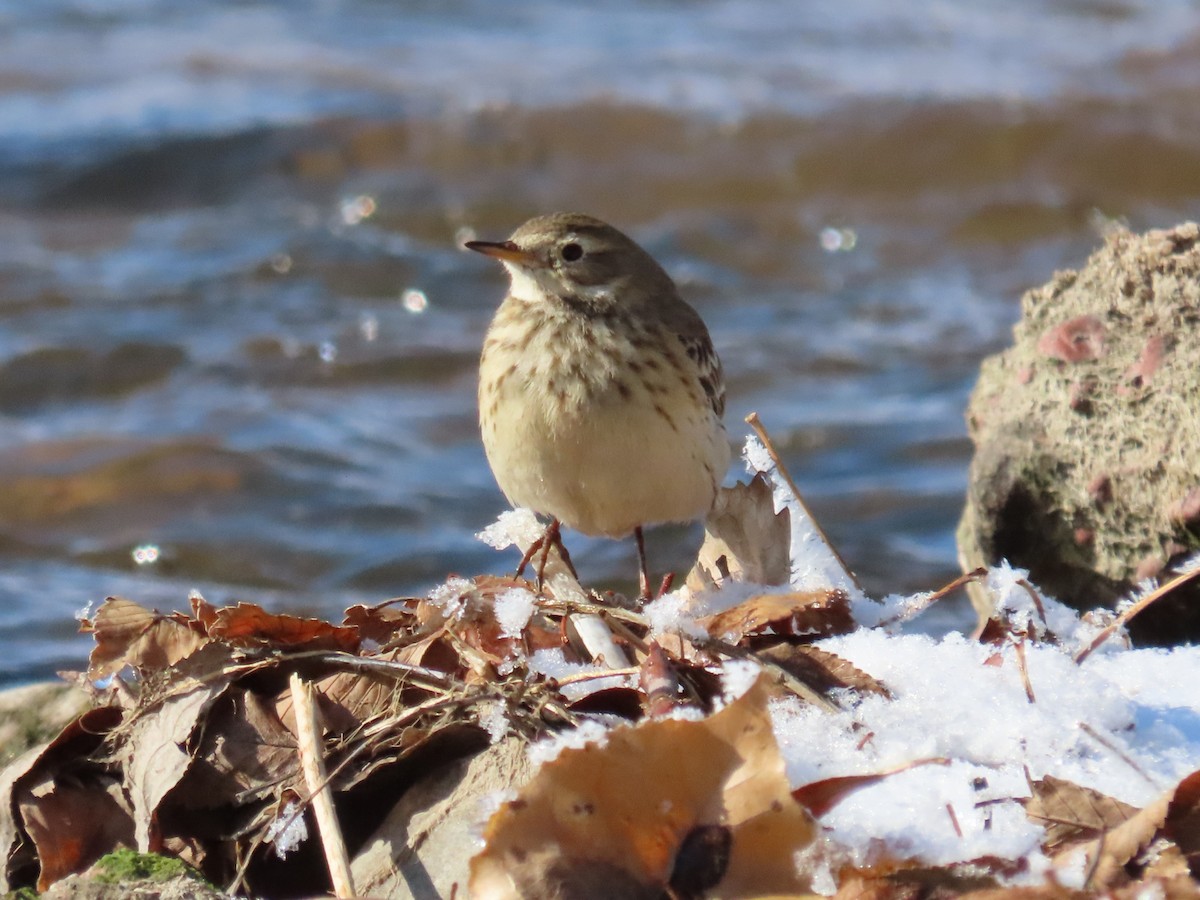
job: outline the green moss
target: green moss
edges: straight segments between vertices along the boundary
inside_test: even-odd
[[[104,883],[117,883],[146,880],[158,882],[164,882],[180,877],[186,877],[202,880],[196,873],[180,860],[156,854],[141,854],[125,847],[104,856],[96,864],[95,880]]]
[[[40,896],[32,887],[23,887],[13,891],[8,892],[0,896],[0,900],[35,900]]]

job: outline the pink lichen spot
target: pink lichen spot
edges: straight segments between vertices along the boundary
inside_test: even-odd
[[[1022,367],[1015,372],[1015,379],[1018,384],[1023,385],[1029,384],[1033,377],[1033,369],[1030,367]]]
[[[1093,478],[1086,488],[1093,501],[1097,506],[1101,507],[1111,502],[1113,497],[1112,481],[1108,474],[1102,473]]]
[[[1154,335],[1148,339],[1138,360],[1127,369],[1124,374],[1124,381],[1128,385],[1137,389],[1148,385],[1153,375],[1161,365],[1166,352],[1167,346],[1166,338],[1162,335]]]
[[[1070,363],[1096,359],[1103,355],[1105,347],[1105,327],[1098,317],[1091,315],[1086,315],[1071,319],[1047,330],[1040,338],[1037,346],[1038,352],[1048,357]]]
[[[1076,544],[1082,547],[1091,545],[1094,541],[1095,535],[1094,529],[1080,527],[1074,529],[1073,537]]]

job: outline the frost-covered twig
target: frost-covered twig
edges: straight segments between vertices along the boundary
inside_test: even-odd
[[[897,613],[876,623],[874,627],[885,629],[893,625],[911,620],[929,608],[933,604],[964,584],[976,581],[987,575],[987,568],[979,567],[965,574],[959,576],[938,590],[920,596],[918,601],[905,606]]]
[[[1075,662],[1080,663],[1114,634],[1118,630],[1153,603],[1185,584],[1200,577],[1200,567],[1189,568],[1181,574],[1142,597],[1135,603],[1126,609],[1112,622],[1098,633],[1092,641],[1075,656]]]

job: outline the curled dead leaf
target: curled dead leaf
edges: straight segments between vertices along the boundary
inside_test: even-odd
[[[705,537],[697,561],[685,581],[691,593],[699,593],[729,581],[769,585],[787,584],[790,576],[790,516],[788,510],[775,511],[772,488],[765,475],[758,473],[748,485],[740,483],[731,488],[721,488],[712,509],[705,520]]]
[[[1087,888],[1100,890],[1119,887],[1131,881],[1130,864],[1160,839],[1167,839],[1180,849],[1194,878],[1197,852],[1200,847],[1200,770],[1185,777],[1172,789],[1141,810],[1135,810],[1121,823],[1100,833],[1095,839],[1066,847],[1051,858],[1056,867],[1078,868],[1081,863],[1089,875]],[[1164,849],[1156,847],[1151,856],[1160,856]]]
[[[838,776],[824,779],[801,786],[792,792],[792,796],[810,811],[813,816],[819,818],[833,808],[850,794],[862,788],[876,784],[891,776],[925,765],[948,765],[951,761],[945,758],[928,758],[909,762],[880,772],[862,775]]]
[[[800,645],[783,643],[758,652],[758,656],[779,666],[804,683],[823,694],[833,690],[851,690],[861,693],[870,693],[890,698],[892,694],[887,686],[841,657],[813,645]]]
[[[1196,771],[1183,779],[1177,786],[1169,803],[1165,823],[1165,833],[1173,841],[1182,853],[1192,878],[1200,880],[1200,771]]]
[[[249,603],[239,603],[235,606],[218,609],[208,630],[210,637],[241,646],[269,645],[294,647],[302,645],[310,649],[332,649],[353,652],[358,649],[359,637],[357,629],[334,625],[319,619],[269,613],[260,606]]]
[[[0,875],[0,890],[11,890],[37,872],[40,891],[66,875],[83,870],[118,842],[131,840],[133,828],[129,809],[106,764],[92,759],[110,731],[118,727],[124,715],[116,707],[99,707],[74,718],[50,743],[34,748],[9,764],[0,776],[0,846],[4,860]]]
[[[1026,813],[1031,820],[1044,826],[1047,832],[1042,846],[1047,853],[1057,852],[1066,845],[1093,840],[1100,835],[1121,825],[1137,812],[1137,808],[1096,791],[1053,776],[1048,776],[1032,783],[1033,796],[1024,802]]]
[[[814,639],[850,632],[854,626],[846,593],[839,589],[755,595],[731,609],[697,620],[708,633],[739,644],[748,637],[765,634]]]
[[[138,852],[153,852],[159,850],[161,837],[157,827],[159,805],[185,775],[192,763],[192,737],[202,726],[205,714],[228,687],[227,680],[192,686],[169,696],[159,704],[152,715],[142,715],[134,721],[119,760],[124,771],[126,792],[132,803]]]
[[[101,680],[129,665],[142,670],[158,670],[167,668],[190,655],[207,642],[207,638],[178,617],[166,616],[123,598],[109,597],[103,603],[92,620],[83,626],[94,634],[95,644],[89,659],[88,676],[94,680]]]
[[[415,624],[415,611],[407,606],[411,603],[414,607],[420,600],[391,600],[375,606],[353,605],[345,611],[343,626],[357,629],[362,639],[384,644],[399,632]]]
[[[502,806],[485,827],[485,848],[471,861],[471,897],[549,897],[570,877],[573,897],[656,896],[675,879],[716,887],[719,896],[742,897],[794,893],[808,888],[793,862],[794,853],[810,844],[817,833],[811,817],[791,796],[766,707],[770,692],[766,679],[759,679],[750,691],[718,713],[700,721],[660,720],[609,731],[605,745],[566,750],[545,766],[516,799]],[[725,864],[717,871],[703,849],[718,846]]]

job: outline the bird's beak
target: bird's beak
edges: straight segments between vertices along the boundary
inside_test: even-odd
[[[511,241],[498,242],[476,241],[467,241],[464,246],[469,249],[504,262],[509,262],[524,267],[536,267],[540,262],[537,257],[523,250]]]

